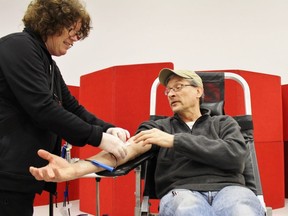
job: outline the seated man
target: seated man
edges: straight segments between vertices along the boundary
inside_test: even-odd
[[[231,116],[210,116],[209,110],[200,109],[203,93],[203,86],[201,78],[194,71],[164,69],[159,72],[159,82],[166,87],[165,93],[167,97],[174,116],[154,121],[145,122],[141,124],[135,136],[129,139],[127,149],[128,154],[126,158],[118,160],[109,153],[102,152],[90,158],[111,166],[122,164],[153,148],[159,151],[155,175],[156,193],[160,199],[160,206],[159,215],[168,216],[183,215],[208,216],[214,215],[223,216],[241,215],[250,216],[263,216],[265,212],[260,202],[255,194],[245,186],[245,180],[243,173],[245,166],[245,161],[249,153],[237,122]],[[30,167],[30,171],[38,180],[53,181],[64,181],[78,178],[88,173],[97,172],[103,169],[86,161],[80,161],[74,164],[69,164],[64,160],[41,149],[38,154],[49,162],[48,166],[41,168]]]

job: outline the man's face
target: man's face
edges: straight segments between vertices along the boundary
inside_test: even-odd
[[[189,80],[183,78],[178,76],[173,76],[168,82],[166,88],[171,91],[169,91],[167,95],[170,106],[173,112],[175,113],[194,112],[195,108],[199,110],[199,99],[202,95],[203,93],[203,89],[199,87],[195,87],[190,85]]]

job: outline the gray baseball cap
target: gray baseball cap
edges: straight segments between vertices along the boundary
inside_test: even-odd
[[[174,70],[167,68],[165,68],[161,70],[158,76],[159,78],[160,83],[164,85],[165,86],[167,85],[167,81],[168,77],[172,74],[174,74],[181,77],[189,79],[193,79],[195,83],[198,86],[203,88],[203,85],[201,77],[194,71],[186,70]]]

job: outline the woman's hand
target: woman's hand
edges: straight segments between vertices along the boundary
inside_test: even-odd
[[[126,140],[130,138],[130,134],[128,130],[118,127],[111,127],[113,128],[109,128],[106,132],[107,133],[117,137],[123,141],[123,142],[128,141]]]
[[[100,148],[105,151],[111,153],[118,159],[123,159],[126,157],[127,153],[126,144],[125,146],[124,142],[117,137],[107,133],[103,133],[102,139],[100,144],[99,147]]]

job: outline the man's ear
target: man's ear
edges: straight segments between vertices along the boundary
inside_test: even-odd
[[[204,92],[203,88],[199,87],[197,87],[197,97],[201,98]]]

